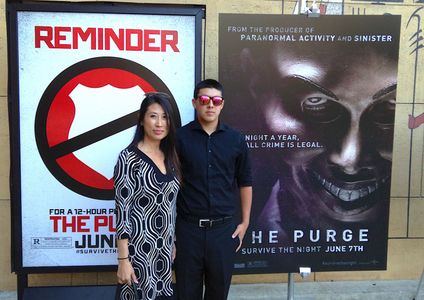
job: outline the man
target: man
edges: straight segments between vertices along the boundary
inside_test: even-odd
[[[243,135],[220,122],[219,117],[224,106],[223,89],[222,85],[215,80],[207,79],[196,85],[192,102],[197,114],[195,120],[181,128],[177,134],[177,150],[180,158],[183,180],[177,203],[177,223],[176,227],[177,251],[176,268],[177,292],[179,300],[195,300],[199,299],[214,300],[227,299],[228,291],[230,286],[235,253],[240,248],[249,223],[252,198],[252,183],[251,168],[246,144]],[[236,193],[239,189],[241,208],[241,221],[236,227]],[[206,288],[203,295],[203,283]]]

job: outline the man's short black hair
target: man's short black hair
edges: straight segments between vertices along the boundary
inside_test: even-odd
[[[197,84],[194,90],[193,97],[196,98],[198,97],[198,93],[200,89],[207,88],[212,88],[221,91],[222,96],[223,94],[223,87],[221,83],[216,80],[212,79],[205,79]]]

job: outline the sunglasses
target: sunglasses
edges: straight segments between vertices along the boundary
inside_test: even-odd
[[[219,96],[216,96],[210,97],[206,95],[201,95],[200,97],[199,95],[197,99],[201,105],[208,105],[211,100],[214,106],[218,106],[222,105],[223,101],[224,101],[223,97]]]

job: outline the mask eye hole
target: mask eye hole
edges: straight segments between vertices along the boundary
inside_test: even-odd
[[[369,110],[367,114],[368,118],[372,122],[378,127],[383,129],[387,128],[391,128],[394,126],[395,118],[395,109],[396,103],[395,99],[385,99],[375,103]]]
[[[336,101],[324,95],[314,95],[306,98],[301,102],[301,106],[302,112],[306,120],[313,122],[320,123],[330,123],[335,121],[340,118],[345,110],[343,106]]]

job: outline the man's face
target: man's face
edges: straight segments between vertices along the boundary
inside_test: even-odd
[[[330,217],[342,220],[360,220],[375,203],[378,190],[390,182],[397,72],[396,64],[372,52],[366,55],[334,56],[330,53],[325,57],[304,56],[301,60],[295,54],[275,52],[271,59],[277,74],[274,89],[264,92],[259,96],[264,119],[267,127],[271,134],[289,134],[298,136],[293,148],[283,150],[281,154],[283,160],[292,167],[293,183],[291,187],[314,194],[306,197],[319,202]],[[307,144],[301,142],[314,142],[315,147],[305,148]]]
[[[213,124],[218,122],[219,116],[224,105],[224,101],[219,105],[210,99],[208,104],[204,104],[200,101],[199,97],[206,96],[210,98],[217,97],[222,97],[222,93],[218,90],[213,88],[204,88],[199,90],[198,97],[192,100],[193,106],[196,110],[198,119],[201,124]]]

